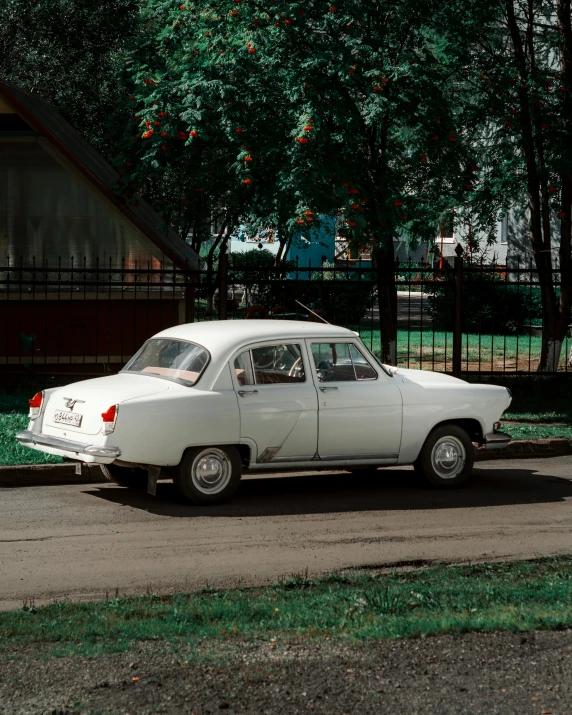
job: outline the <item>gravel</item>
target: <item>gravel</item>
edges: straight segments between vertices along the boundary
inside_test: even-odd
[[[0,664],[0,714],[5,715],[81,715],[173,713],[179,715],[205,715],[209,713],[341,713],[438,713],[442,715],[514,714],[523,715],[566,715],[572,712],[572,631],[552,632],[474,634],[405,640],[346,644],[325,639],[318,642],[282,642],[280,638],[262,642],[233,641],[166,644],[158,642],[145,642],[128,651],[90,658],[78,655],[54,658],[47,649],[36,648],[2,653]]]

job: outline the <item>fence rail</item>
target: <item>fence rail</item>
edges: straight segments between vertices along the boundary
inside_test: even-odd
[[[67,374],[98,374],[117,371],[149,336],[171,325],[195,321],[265,317],[276,319],[319,319],[302,308],[300,302],[328,321],[357,331],[372,352],[380,354],[380,341],[377,272],[369,262],[351,261],[315,266],[290,263],[280,267],[243,255],[223,256],[210,270],[193,271],[159,266],[115,266],[84,261],[63,266],[9,264],[0,268],[0,373],[57,372]],[[537,372],[542,342],[542,318],[539,276],[531,266],[504,268],[464,262],[458,257],[454,265],[441,268],[410,262],[396,264],[397,310],[397,364],[402,367],[427,369],[458,374],[531,374]],[[566,336],[557,372],[572,372],[568,359],[572,340]],[[553,282],[559,290],[560,273],[554,269]]]

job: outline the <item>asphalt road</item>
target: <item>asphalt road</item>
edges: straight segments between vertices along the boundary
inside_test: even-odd
[[[204,587],[262,583],[308,570],[311,575],[338,569],[440,561],[453,562],[527,557],[572,552],[572,456],[538,460],[532,459],[480,463],[471,485],[461,490],[440,492],[415,486],[410,468],[381,470],[376,477],[358,476],[343,472],[266,475],[246,478],[232,503],[208,508],[177,504],[171,483],[159,483],[157,497],[108,484],[0,487],[0,610],[20,607],[25,599],[34,599],[37,604],[56,598],[94,598],[116,593],[170,592]]]

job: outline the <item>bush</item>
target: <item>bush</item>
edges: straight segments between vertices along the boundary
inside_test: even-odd
[[[229,266],[228,285],[243,286],[246,293],[246,304],[251,305],[262,305],[270,310],[277,305],[284,305],[284,291],[283,287],[285,280],[280,278],[295,266],[291,261],[287,261],[279,266],[275,266],[276,258],[272,252],[264,248],[256,251],[247,251],[243,253],[234,253],[229,258]]]
[[[492,270],[466,270],[463,276],[462,299],[463,331],[494,334],[507,333],[519,334],[523,332],[525,326],[533,324],[537,325],[542,323],[540,287],[532,285],[521,286],[511,285],[500,272]],[[447,271],[440,280],[434,282],[430,290],[428,311],[433,320],[434,328],[442,330],[452,330],[454,323],[455,299],[455,285],[453,271]]]
[[[333,269],[314,273],[310,281],[301,281],[304,285],[303,290],[308,299],[310,308],[323,310],[329,322],[348,325],[359,322],[372,306],[376,286],[372,274],[355,270],[346,272],[342,270],[334,270],[334,264],[324,262],[323,267]],[[301,298],[302,302],[307,302]]]
[[[308,279],[299,279],[292,275],[296,268],[292,262],[288,262],[276,270],[274,263],[275,259],[272,253],[266,250],[232,255],[229,267],[229,285],[243,286],[246,290],[248,305],[259,304],[265,306],[269,310],[276,306],[283,306],[287,312],[305,313],[296,300],[312,309],[322,311],[328,321],[335,323],[350,324],[358,322],[371,306],[374,292],[374,285],[369,274],[362,274],[354,270],[348,274],[340,270],[334,271],[333,264],[324,263],[324,268],[331,269],[313,273]],[[302,275],[308,276],[308,271],[301,271]],[[290,273],[292,277],[286,277]]]

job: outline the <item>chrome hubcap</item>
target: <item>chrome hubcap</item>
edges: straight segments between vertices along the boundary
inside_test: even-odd
[[[432,452],[432,465],[436,473],[443,479],[453,479],[460,474],[464,466],[466,459],[466,454],[464,446],[460,440],[452,436],[447,436],[440,439],[434,446]]]
[[[211,448],[204,451],[197,455],[193,463],[191,471],[191,476],[194,486],[203,493],[208,494],[214,494],[220,492],[226,487],[230,480],[231,474],[231,463],[226,453],[219,449]]]

